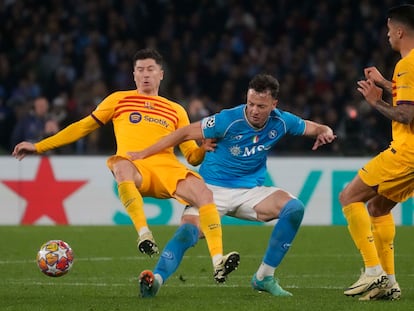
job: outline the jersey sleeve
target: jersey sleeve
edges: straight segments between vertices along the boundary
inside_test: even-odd
[[[99,127],[99,125],[95,119],[90,115],[76,122],[71,124],[54,135],[42,140],[35,144],[36,152],[41,153],[63,146],[76,141],[85,136]]]
[[[92,132],[101,126],[112,120],[114,113],[114,103],[116,103],[120,93],[118,92],[114,92],[105,98],[90,115],[78,121],[71,124],[54,135],[47,138],[35,144],[36,149],[38,153],[42,153],[52,149],[60,147],[76,141]]]
[[[393,90],[393,97],[395,97],[395,105],[405,104],[409,104],[414,105],[414,67],[413,63],[403,59],[398,62],[394,72],[394,79],[396,87]]]
[[[305,120],[289,112],[283,111],[282,115],[284,122],[285,120],[287,134],[288,133],[292,135],[299,136],[304,135],[306,127],[306,125]]]
[[[111,121],[113,119],[115,111],[115,106],[122,97],[120,92],[114,92],[106,97],[96,108],[92,113],[92,115],[95,119],[96,121],[102,125],[107,123]]]
[[[194,166],[200,165],[203,160],[205,155],[205,149],[201,147],[199,147],[197,143],[193,140],[191,140],[183,143],[179,146],[180,150],[186,159],[188,163]]]
[[[184,142],[179,145],[179,149],[185,158],[188,163],[194,166],[199,165],[203,161],[205,154],[205,148],[199,147],[197,143],[193,140],[189,140]],[[187,112],[185,110],[183,107],[177,104],[178,106],[177,111],[179,116],[178,119],[178,124],[177,128],[181,128],[190,124]]]
[[[227,117],[226,119],[225,115],[224,111],[221,112],[211,116],[205,117],[201,122],[201,126],[204,138],[212,138],[210,139],[218,138],[222,138],[228,126]]]

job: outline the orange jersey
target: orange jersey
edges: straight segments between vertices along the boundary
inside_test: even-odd
[[[159,96],[150,96],[138,93],[136,90],[114,92],[104,99],[90,115],[81,120],[70,125],[58,133],[36,144],[36,148],[39,153],[73,142],[85,136],[100,126],[112,121],[117,144],[117,149],[116,154],[120,156],[125,157],[128,151],[142,150],[153,144],[160,139],[179,128],[189,124],[189,119],[185,110],[182,106],[163,97]],[[195,141],[186,141],[179,145],[181,151],[189,163],[193,165],[198,165],[203,160],[204,154],[204,149],[198,147]],[[175,157],[173,148],[172,147],[161,152],[157,156]]]
[[[142,150],[150,146],[163,137],[174,131],[178,128],[183,127],[189,124],[189,119],[185,110],[182,106],[163,97],[159,96],[151,96],[140,94],[135,90],[131,91],[122,91],[113,93],[105,99],[101,103],[91,115],[99,122],[106,123],[112,120],[117,144],[117,155],[125,156],[128,151]],[[193,140],[188,144],[183,143],[180,148],[184,150],[198,148]],[[169,155],[175,154],[172,147],[160,152]]]
[[[392,81],[392,90],[393,106],[395,106],[403,104],[414,105],[414,49],[409,54],[398,62],[395,68]],[[400,152],[405,154],[406,158],[405,160],[410,163],[414,163],[414,125],[412,121],[410,124],[404,124],[396,121],[392,121],[392,138],[391,147]]]

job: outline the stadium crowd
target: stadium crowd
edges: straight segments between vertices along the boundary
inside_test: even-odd
[[[386,148],[390,138],[390,122],[370,108],[357,91],[357,81],[363,78],[363,68],[375,64],[389,80],[399,56],[387,44],[386,16],[388,8],[400,3],[392,0],[321,0],[297,1],[178,0],[101,0],[91,1],[69,0],[6,0],[0,2],[0,153],[9,155],[15,143],[24,139],[24,127],[39,126],[37,140],[90,113],[105,96],[116,90],[135,88],[131,68],[132,57],[139,48],[154,47],[164,55],[166,63],[161,95],[185,105],[192,122],[206,115],[244,102],[247,83],[256,73],[265,72],[274,75],[281,84],[279,107],[305,118],[329,125],[338,135],[337,142],[311,154],[318,155],[371,155]],[[107,126],[73,145],[57,150],[62,154],[111,154],[115,150],[111,126]],[[307,139],[283,140],[273,155],[310,154],[311,142]],[[49,105],[47,116],[39,116],[32,110],[37,97],[44,97]]]

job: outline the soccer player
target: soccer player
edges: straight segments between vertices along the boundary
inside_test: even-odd
[[[371,67],[364,69],[366,80],[358,81],[358,90],[370,105],[392,121],[392,140],[389,147],[365,164],[354,178],[345,188],[340,195],[339,199],[343,207],[343,212],[347,221],[350,234],[361,254],[365,265],[365,270],[357,281],[345,290],[344,294],[350,296],[361,295],[360,300],[372,300],[381,299],[396,300],[401,297],[401,291],[395,277],[394,258],[394,249],[395,225],[391,211],[396,204],[404,201],[413,196],[414,184],[414,38],[414,5],[402,5],[389,10],[387,23],[389,43],[393,49],[401,54],[401,58],[395,67],[392,82],[386,80],[376,67]],[[382,99],[383,89],[392,93],[392,105]]]
[[[133,60],[133,73],[136,89],[132,90],[114,92],[105,98],[90,115],[68,126],[55,135],[34,144],[25,141],[16,145],[12,154],[21,161],[29,153],[41,153],[74,142],[112,120],[117,144],[117,152],[106,161],[118,184],[119,196],[139,235],[138,250],[150,256],[158,252],[158,248],[148,227],[143,207],[143,197],[174,198],[183,203],[196,206],[200,214],[200,227],[206,239],[215,270],[214,277],[218,282],[222,282],[227,274],[237,268],[239,257],[235,251],[223,257],[222,234],[220,218],[214,202],[212,193],[206,186],[199,174],[190,170],[179,161],[172,150],[163,151],[148,159],[133,161],[127,158],[126,151],[146,148],[164,136],[189,124],[188,115],[182,106],[158,95],[159,87],[164,75],[162,64],[164,59],[156,50],[144,49],[136,53]],[[182,153],[190,164],[197,165],[202,161],[205,151],[203,147],[199,147],[195,141],[189,141],[179,145]]]
[[[215,139],[215,145],[206,154],[199,171],[213,193],[220,215],[228,215],[238,218],[253,221],[268,222],[277,218],[278,220],[272,232],[261,264],[251,280],[251,286],[258,291],[265,291],[275,296],[291,296],[292,294],[281,287],[274,275],[275,271],[288,251],[301,224],[304,213],[304,207],[301,201],[288,192],[280,188],[264,186],[267,156],[270,149],[276,145],[281,138],[288,134],[316,137],[313,150],[324,144],[332,142],[336,137],[331,128],[302,118],[277,108],[279,88],[279,82],[271,75],[261,74],[254,77],[249,83],[247,93],[247,103],[231,109],[227,109],[177,130],[147,149],[129,153],[132,159],[146,158],[165,150],[172,150],[172,147],[185,141],[195,139]],[[157,290],[171,273],[168,269],[168,257],[172,253],[167,249],[161,257],[154,271],[144,270],[141,280],[141,290],[145,293],[154,291],[154,286]],[[186,207],[182,220],[199,215],[195,207]]]

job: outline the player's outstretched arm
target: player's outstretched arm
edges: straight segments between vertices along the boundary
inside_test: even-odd
[[[55,134],[40,141],[34,144],[27,142],[22,142],[16,145],[12,153],[13,156],[19,160],[23,159],[26,155],[36,153],[43,153],[45,152],[73,142],[85,136],[96,129],[100,126],[93,117],[90,115],[82,119],[69,125],[60,131]]]
[[[15,146],[13,151],[12,154],[14,157],[20,161],[21,160],[27,155],[36,153],[36,149],[33,143],[32,143],[24,141]]]
[[[170,134],[161,139],[157,142],[149,147],[143,150],[139,151],[131,151],[127,153],[131,160],[142,159],[158,153],[163,150],[180,144],[181,143],[188,140],[198,140],[203,138],[200,122],[196,122],[176,130]]]
[[[306,120],[306,129],[304,135],[306,136],[315,137],[316,139],[314,144],[312,148],[312,150],[316,150],[317,149],[321,146],[332,142],[338,137],[334,134],[332,129],[328,126],[314,122],[315,121]]]

